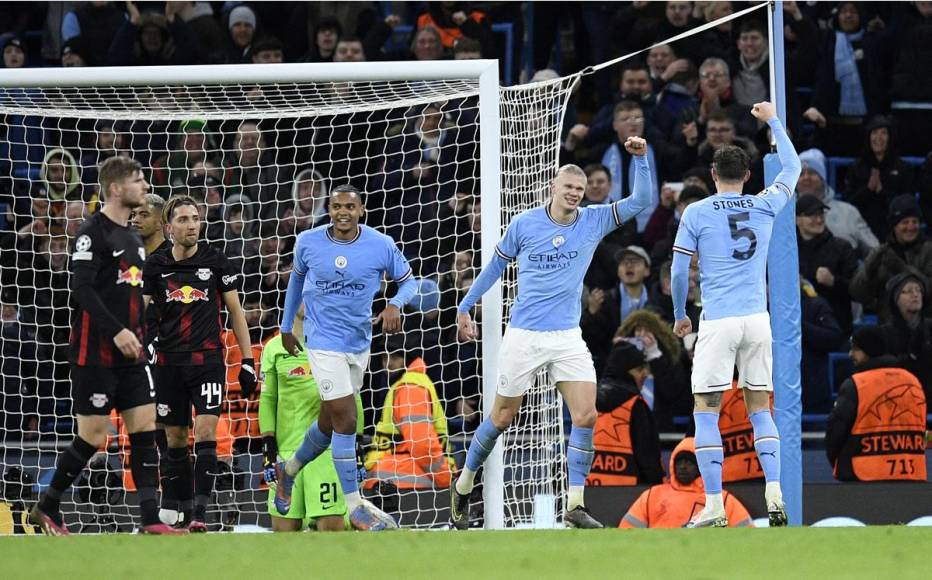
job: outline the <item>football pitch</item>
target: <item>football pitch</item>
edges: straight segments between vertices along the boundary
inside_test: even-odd
[[[127,579],[294,578],[312,579],[399,578],[571,578],[578,580],[593,578],[798,578],[928,578],[932,528],[890,527],[832,528],[664,530],[412,532],[323,534],[216,534],[181,537],[157,537],[126,535],[76,536],[65,538],[1,537],[2,578],[123,578]]]

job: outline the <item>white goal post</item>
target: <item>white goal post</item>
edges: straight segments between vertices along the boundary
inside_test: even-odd
[[[252,120],[269,123],[268,133],[282,141],[304,129],[320,132],[315,119],[349,118],[348,124],[363,122],[394,124],[404,132],[425,107],[437,103],[460,103],[460,108],[476,110],[468,121],[461,111],[442,110],[452,133],[460,124],[478,124],[474,146],[478,156],[477,202],[481,201],[481,212],[469,219],[482,223],[477,238],[483,264],[488,263],[508,221],[519,212],[539,204],[549,195],[547,187],[557,168],[561,126],[567,101],[578,76],[500,89],[497,60],[249,65],[120,68],[18,69],[0,71],[0,113],[7,123],[0,163],[7,179],[31,192],[40,180],[53,187],[46,173],[48,159],[19,158],[32,144],[20,136],[30,128],[28,119],[38,118],[43,129],[76,136],[71,148],[83,156],[88,129],[82,129],[81,121],[161,122],[160,129],[149,129],[147,145],[158,137],[171,144],[185,129],[169,129],[194,118],[207,124]],[[563,458],[562,400],[543,375],[517,420],[496,447],[485,466],[483,481],[485,527],[496,528],[534,525],[534,506],[549,502],[558,514],[566,479]],[[507,313],[516,291],[514,271],[510,268],[503,282],[496,285],[481,302],[481,355],[476,362],[481,374],[483,416],[489,413],[496,389],[498,350]],[[22,427],[20,441],[8,437],[0,443],[0,469],[18,465],[37,476],[39,467],[47,470],[60,444],[70,437],[65,433],[42,430],[43,417],[55,423],[62,402],[56,399],[46,412],[35,410],[39,426]],[[23,341],[34,340],[40,347],[33,361],[38,367],[60,363],[60,355],[67,352],[67,340],[21,336]],[[384,183],[389,165],[366,164],[368,183]],[[441,240],[463,234],[446,230],[448,225],[441,221],[432,235]],[[335,167],[360,161],[349,154],[326,159]],[[431,510],[442,511],[447,491],[438,489]],[[436,517],[410,524],[419,527],[439,526],[443,523]],[[381,136],[372,140],[386,159],[388,146]],[[291,179],[273,178],[278,189],[291,188]],[[43,152],[67,146],[43,142]],[[171,150],[152,148],[146,160]],[[37,282],[19,295],[41,292]],[[26,426],[26,405],[21,406],[18,419]],[[43,266],[49,280],[54,278],[55,266]],[[268,235],[252,232],[257,247]],[[424,350],[438,346],[422,340],[417,346]],[[64,128],[58,123],[65,118],[79,121]],[[16,245],[17,259],[26,256],[24,246]],[[235,162],[220,170],[243,171]],[[35,394],[37,407],[43,408],[42,393]],[[224,213],[219,228],[223,233],[228,224]],[[276,119],[288,119],[292,126],[280,126]],[[22,261],[17,261],[15,276],[23,272]],[[441,391],[444,379],[431,377]],[[255,503],[253,509],[260,514],[265,504]],[[439,261],[447,255],[438,253],[430,257]],[[253,461],[250,476],[259,477]],[[16,304],[24,310],[38,305]],[[367,410],[378,417],[380,407]],[[148,173],[154,163],[142,163]],[[33,451],[39,459],[24,459]],[[454,171],[456,185],[463,177]],[[171,184],[162,192],[175,192]],[[401,230],[414,224],[400,223]],[[15,215],[28,221],[32,216]]]

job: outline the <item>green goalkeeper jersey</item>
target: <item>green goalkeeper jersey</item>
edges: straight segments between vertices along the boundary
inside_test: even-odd
[[[274,432],[279,453],[283,457],[290,457],[302,442],[306,430],[320,414],[321,402],[316,382],[312,375],[305,350],[295,357],[284,349],[280,333],[268,341],[264,347],[260,367],[264,380],[261,390],[259,412],[260,433]],[[357,394],[357,432],[362,433],[363,421],[361,399]]]

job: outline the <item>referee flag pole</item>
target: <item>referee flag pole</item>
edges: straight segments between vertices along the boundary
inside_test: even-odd
[[[799,264],[795,225],[795,203],[789,203],[775,219],[769,251],[768,268],[771,320],[773,335],[773,368],[775,421],[781,438],[781,484],[790,525],[801,525],[803,520],[802,499],[801,402],[800,362],[801,358],[801,330]],[[768,11],[768,21],[770,25],[770,92],[782,124],[786,127],[783,5],[783,0],[775,0]],[[770,152],[764,159],[765,180],[768,185],[772,184],[781,167],[778,156]]]

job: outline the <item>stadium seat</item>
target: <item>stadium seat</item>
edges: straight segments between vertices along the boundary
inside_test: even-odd
[[[828,378],[828,383],[833,393],[833,399],[842,381],[851,376],[854,370],[852,358],[845,352],[829,353]]]

